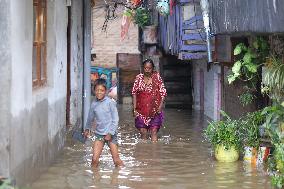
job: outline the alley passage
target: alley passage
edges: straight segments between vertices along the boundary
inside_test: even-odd
[[[239,161],[235,163],[218,163],[210,156],[211,151],[207,143],[203,143],[201,133],[202,129],[206,126],[207,122],[200,114],[187,111],[172,109],[166,110],[164,128],[160,132],[160,138],[158,143],[144,142],[139,140],[137,132],[134,126],[133,118],[129,107],[119,107],[120,115],[120,119],[119,140],[121,157],[125,164],[124,168],[115,168],[110,155],[106,146],[103,152],[100,164],[97,169],[92,169],[90,165],[91,161],[91,148],[88,144],[84,145],[78,142],[68,141],[63,153],[46,172],[32,185],[32,189],[74,189],[97,188],[102,189],[113,188],[162,189],[193,189],[198,188],[202,189],[227,188],[233,189],[246,188],[251,188],[266,189],[271,188],[269,179],[263,167],[256,168]]]

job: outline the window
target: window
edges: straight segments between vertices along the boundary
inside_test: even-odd
[[[33,0],[33,55],[32,59],[33,63],[32,67],[32,71],[33,87],[41,86],[45,84],[46,82],[46,29],[46,0]]]

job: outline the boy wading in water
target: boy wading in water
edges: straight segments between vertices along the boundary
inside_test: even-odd
[[[106,86],[106,81],[103,79],[97,79],[94,86],[95,94],[96,99],[92,103],[89,112],[84,134],[85,137],[89,137],[94,121],[95,123],[95,140],[93,144],[93,149],[92,166],[97,167],[99,163],[99,159],[105,143],[109,146],[114,163],[117,166],[121,166],[124,164],[119,157],[118,151],[117,132],[119,118],[117,109],[115,101],[106,96],[107,89]]]

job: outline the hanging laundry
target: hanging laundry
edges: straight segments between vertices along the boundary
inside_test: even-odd
[[[137,7],[141,5],[142,1],[143,0],[131,0],[131,4],[135,7]]]
[[[164,16],[165,16],[169,15],[170,11],[169,9],[170,9],[168,0],[159,0],[157,4],[156,8],[159,13],[160,14]]]
[[[127,12],[126,10],[122,17],[121,30],[121,41],[123,41],[127,35],[128,33],[129,28],[131,20],[131,16],[129,16]]]

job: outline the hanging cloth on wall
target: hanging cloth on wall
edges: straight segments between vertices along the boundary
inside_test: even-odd
[[[175,4],[174,0],[170,0],[170,15],[174,14],[173,13],[173,7]]]
[[[129,28],[131,20],[131,16],[127,15],[127,11],[125,11],[122,17],[121,30],[121,41],[123,41],[127,35],[128,33]]]

